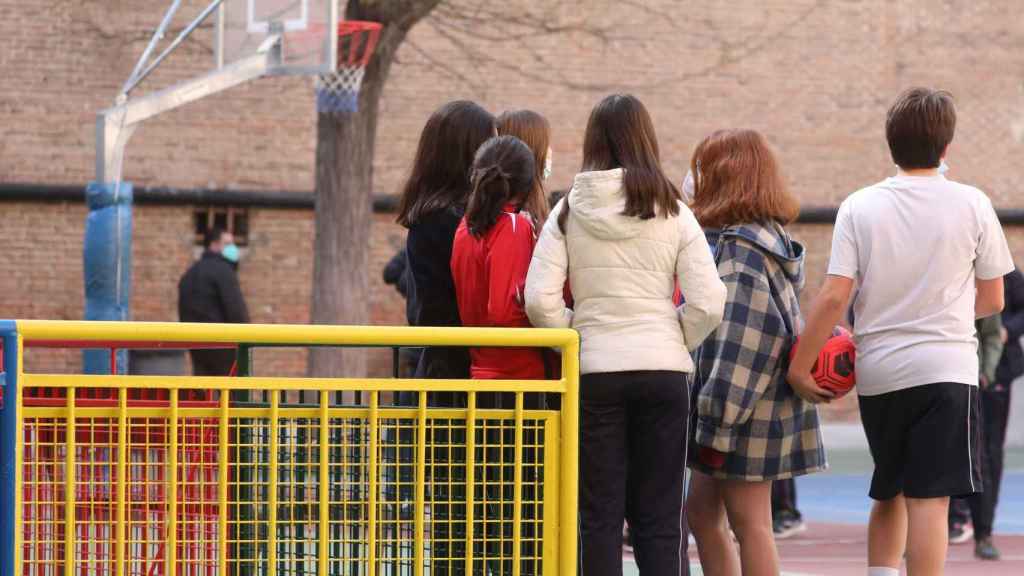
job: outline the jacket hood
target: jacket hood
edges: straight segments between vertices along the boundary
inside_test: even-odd
[[[623,185],[623,169],[618,168],[614,170],[583,172],[576,175],[573,187],[569,194],[567,201],[571,219],[576,219],[591,235],[608,240],[626,239],[636,236],[641,230],[642,221],[637,218],[624,215],[626,200]]]
[[[765,224],[759,223],[752,223],[734,226],[719,230],[707,230],[708,240],[714,246],[720,238],[731,237],[740,238],[756,246],[764,253],[776,261],[794,286],[802,287],[804,283],[804,260],[805,250],[802,244],[792,239],[782,226],[777,221]]]

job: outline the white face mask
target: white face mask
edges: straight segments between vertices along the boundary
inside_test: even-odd
[[[551,176],[552,170],[552,158],[553,154],[551,148],[549,147],[546,154],[545,164],[542,177],[545,181]]]
[[[694,199],[694,179],[692,170],[688,170],[684,180],[681,192],[683,201],[687,205],[692,204]]]

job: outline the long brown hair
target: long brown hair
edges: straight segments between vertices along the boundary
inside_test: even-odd
[[[545,167],[550,143],[550,125],[546,118],[539,113],[529,110],[516,110],[505,112],[497,117],[497,126],[498,134],[515,136],[530,148],[534,156],[535,173],[532,190],[523,207],[532,216],[539,228],[546,221],[550,211],[545,189],[543,184]]]
[[[474,162],[471,177],[473,189],[470,196],[465,216],[469,232],[475,236],[482,237],[492,228],[501,214],[504,206],[510,203],[522,208],[530,196],[533,189],[535,169],[533,152],[525,143],[513,136],[498,136],[486,141],[479,149]]]
[[[694,176],[694,198],[691,208],[703,227],[720,228],[743,223],[775,221],[782,224],[790,224],[799,215],[799,202],[787,189],[774,154],[764,137],[757,130],[717,130],[698,145],[691,159],[691,170]]]
[[[470,190],[469,171],[477,150],[482,143],[495,134],[495,121],[492,115],[474,102],[462,100],[445,104],[431,115],[422,131],[412,170],[404,186],[400,201],[397,222],[406,227],[412,226],[423,216],[437,211],[465,205]]]
[[[644,105],[635,96],[627,94],[616,94],[604,98],[593,110],[589,118],[584,139],[582,171],[600,171],[623,167],[626,204],[623,214],[649,220],[657,216],[667,218],[678,214],[681,195],[677,187],[665,176],[660,163],[660,152],[652,120]],[[559,227],[564,233],[569,211],[566,205],[559,215]]]

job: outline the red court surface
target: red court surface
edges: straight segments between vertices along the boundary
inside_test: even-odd
[[[778,542],[784,575],[861,576],[866,575],[866,526],[847,524],[828,524],[811,522],[806,533]],[[1002,536],[997,535],[995,541],[1004,556],[999,562],[982,562],[973,558],[973,544],[951,545],[946,570],[947,576],[1024,576],[1024,535]],[[701,574],[695,547],[690,545],[690,555],[694,568],[691,572],[694,576]],[[638,574],[631,556],[626,556],[625,575]]]
[[[809,574],[828,576],[864,576],[866,572],[867,538],[866,525],[809,523],[807,532],[778,543],[784,573]],[[982,562],[973,557],[973,543],[950,546],[946,574],[952,576],[983,575],[987,576],[1024,575],[1024,535],[996,536],[994,540],[1004,556],[999,562]]]

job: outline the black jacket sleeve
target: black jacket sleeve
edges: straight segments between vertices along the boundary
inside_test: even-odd
[[[406,250],[402,249],[392,257],[386,265],[383,271],[383,279],[386,284],[394,286],[403,297],[407,297],[407,281],[408,272]]]
[[[1005,306],[1002,316],[1003,325],[1008,334],[1008,340],[1016,342],[1024,335],[1024,277],[1019,270],[1015,269],[1004,278]]]
[[[391,285],[397,285],[403,274],[406,266],[405,259],[405,251],[401,250],[393,256],[385,266],[383,272],[383,279],[386,284]]]
[[[226,323],[249,323],[250,319],[245,301],[241,291],[237,275],[229,266],[225,265],[216,276],[217,287]]]

